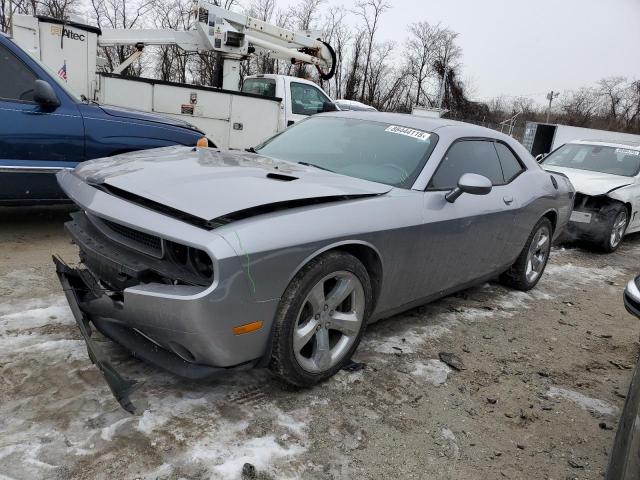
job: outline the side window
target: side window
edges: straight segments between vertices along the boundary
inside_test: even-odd
[[[485,176],[491,180],[494,185],[503,184],[504,180],[499,160],[492,141],[472,140],[463,140],[453,144],[449,149],[435,173],[429,185],[433,189],[450,189],[456,187],[460,177],[466,173],[473,173]]]
[[[323,107],[324,102],[329,102],[330,100],[318,89],[310,85],[293,82],[290,85],[291,94],[292,114],[311,115],[321,112]]]
[[[0,45],[0,85],[0,99],[26,101],[33,101],[33,88],[36,78],[35,74],[4,46]]]
[[[509,183],[514,177],[524,170],[521,164],[509,147],[502,143],[496,141],[495,145],[500,161],[502,167],[505,183]]]

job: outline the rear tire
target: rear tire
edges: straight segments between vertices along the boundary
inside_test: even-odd
[[[527,291],[533,288],[538,282],[542,276],[548,260],[551,246],[553,228],[549,219],[543,216],[534,227],[521,253],[510,269],[501,275],[500,280],[504,284],[521,291]]]
[[[269,367],[274,374],[289,384],[302,387],[312,386],[332,376],[344,366],[358,346],[363,335],[373,302],[373,295],[370,278],[363,264],[356,258],[344,252],[332,251],[313,259],[292,280],[281,299],[274,323],[272,349]]]
[[[625,234],[629,221],[629,216],[625,205],[619,203],[615,203],[607,214],[609,220],[603,231],[602,238],[595,242],[595,246],[604,253],[612,253],[619,247]]]

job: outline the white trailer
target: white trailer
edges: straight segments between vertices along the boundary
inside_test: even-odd
[[[619,141],[628,141],[640,143],[640,135],[570,126],[557,124],[552,124],[533,122],[526,122],[525,131],[522,143],[531,153],[535,158],[539,155],[545,155],[559,147],[572,141],[587,140],[594,140],[614,142]]]
[[[331,98],[319,87],[309,80],[279,75],[259,75],[246,78],[242,90],[237,92],[236,63],[247,56],[250,46],[241,42],[241,47],[221,47],[230,60],[225,56],[225,84],[231,88],[223,89],[97,72],[97,65],[100,61],[97,53],[99,45],[135,44],[140,47],[134,58],[140,55],[144,44],[175,44],[187,49],[206,50],[208,44],[198,43],[204,34],[198,31],[190,32],[131,30],[102,31],[96,27],[78,22],[64,21],[41,16],[14,15],[12,27],[13,39],[17,44],[52,70],[53,74],[64,72],[68,84],[77,93],[97,102],[166,115],[187,121],[204,131],[217,146],[223,148],[242,149],[255,146],[279,131],[311,114],[334,108]],[[305,52],[314,52],[305,46],[299,54],[306,62],[310,57],[317,66],[320,60]],[[300,37],[286,39],[286,44],[312,43],[309,37]],[[216,45],[217,31],[213,31],[211,45]],[[217,7],[210,7],[220,16],[220,11],[230,13]],[[293,55],[295,50],[284,48],[286,55]],[[269,44],[261,37],[260,45]]]

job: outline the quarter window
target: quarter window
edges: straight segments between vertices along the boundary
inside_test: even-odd
[[[14,55],[5,47],[0,45],[0,85],[0,99],[23,101],[33,101],[34,87],[34,83],[37,78],[34,73],[30,70]]]
[[[503,171],[504,178],[504,182],[508,183],[524,169],[521,164],[509,147],[502,143],[496,141],[495,145]]]
[[[292,114],[308,115],[312,115],[322,111],[324,103],[330,101],[320,90],[310,85],[294,82],[293,81],[290,85],[292,109]]]
[[[451,146],[439,166],[430,183],[429,188],[436,189],[451,189],[456,186],[461,176],[466,173],[474,173],[488,177],[495,186],[504,183],[504,179],[498,156],[492,141],[476,140],[463,140],[455,143]]]

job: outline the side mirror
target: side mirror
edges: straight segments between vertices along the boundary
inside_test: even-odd
[[[458,182],[458,186],[453,189],[445,195],[445,199],[450,203],[453,203],[462,193],[466,193],[474,195],[485,195],[491,192],[492,188],[492,183],[488,178],[481,175],[469,173],[465,173],[460,178]]]
[[[321,112],[327,112],[338,111],[338,109],[337,105],[332,102],[324,102],[322,108]]]
[[[547,155],[543,153],[536,155],[535,159],[537,163],[541,163],[542,161],[546,156]]]
[[[35,80],[33,100],[43,107],[50,108],[55,108],[60,106],[60,102],[55,92],[49,83],[43,80],[37,79],[39,80]]]

